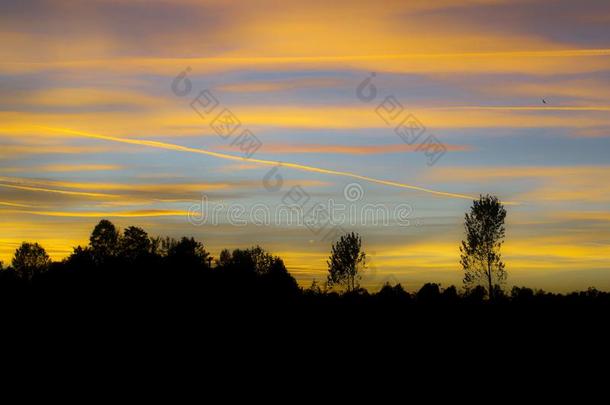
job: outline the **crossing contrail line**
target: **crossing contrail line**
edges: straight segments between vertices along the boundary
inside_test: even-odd
[[[0,187],[10,188],[28,191],[43,192],[62,194],[69,195],[81,196],[99,198],[115,198],[119,196],[108,194],[72,191],[52,189],[41,187],[30,186],[24,185],[10,184],[0,183]]]
[[[75,130],[64,128],[41,126],[35,126],[38,128],[78,136],[135,145],[146,146],[161,149],[183,152],[200,154],[228,160],[247,162],[270,166],[280,166],[303,171],[333,175],[355,179],[377,184],[423,192],[439,196],[462,199],[475,200],[479,198],[463,194],[440,191],[414,185],[370,177],[349,172],[327,169],[294,163],[242,157],[202,149],[194,148],[163,142],[139,139],[130,139]],[[518,203],[512,202],[502,202],[505,204],[512,205]]]

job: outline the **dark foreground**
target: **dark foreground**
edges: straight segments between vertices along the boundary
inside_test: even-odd
[[[187,363],[196,369],[213,369],[226,375],[240,374],[259,375],[264,368],[272,366],[274,374],[283,374],[286,369],[315,370],[317,378],[333,378],[336,365],[364,378],[363,373],[377,374],[376,366],[398,378],[406,368],[415,368],[435,379],[440,371],[454,378],[462,363],[483,365],[494,368],[510,363],[547,362],[553,360],[603,358],[607,352],[610,295],[594,290],[566,295],[547,294],[519,288],[490,302],[480,290],[460,295],[455,288],[442,289],[430,283],[412,295],[398,286],[386,286],[374,295],[363,290],[342,294],[315,289],[301,289],[282,271],[259,274],[254,271],[232,266],[213,269],[199,267],[156,265],[137,266],[127,263],[114,262],[92,267],[58,264],[27,282],[6,271],[0,283],[0,316],[4,359],[13,356],[27,368],[24,358],[33,356],[48,365],[65,364],[69,357],[75,372],[106,364],[111,371],[132,379],[130,372],[118,365],[130,364],[135,368],[168,372]],[[423,365],[413,366],[413,358],[425,358]]]
[[[176,263],[176,267],[151,263],[145,266],[117,261],[100,265],[84,266],[57,262],[49,270],[26,281],[6,269],[0,275],[0,312],[4,318],[23,313],[46,320],[64,318],[86,323],[92,320],[125,322],[127,326],[150,321],[182,322],[186,325],[204,325],[211,322],[242,323],[261,321],[316,325],[326,322],[330,326],[392,328],[415,322],[427,323],[432,327],[455,327],[481,323],[489,325],[527,322],[542,326],[546,323],[558,326],[581,327],[580,323],[592,321],[588,326],[606,325],[610,308],[610,294],[593,289],[567,294],[556,294],[516,287],[507,293],[499,291],[491,301],[482,287],[464,293],[452,286],[444,289],[436,284],[427,284],[415,293],[409,293],[399,285],[386,285],[378,292],[370,293],[363,289],[341,293],[325,291],[318,287],[300,288],[283,267],[260,274],[248,266],[229,266],[212,269]]]

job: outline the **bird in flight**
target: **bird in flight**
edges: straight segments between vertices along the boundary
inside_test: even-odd
[[[543,97],[542,100],[543,104],[547,104],[547,102]]]

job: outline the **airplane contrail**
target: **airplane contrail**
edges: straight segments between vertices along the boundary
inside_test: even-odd
[[[3,213],[7,213],[26,214],[40,216],[63,217],[89,218],[110,217],[119,217],[123,218],[138,217],[154,217],[177,216],[183,216],[187,215],[188,211],[166,210],[153,210],[131,211],[125,211],[115,212],[111,211],[97,212],[76,212],[54,211],[41,211],[19,210],[3,210]]]
[[[414,185],[380,179],[349,172],[327,169],[311,166],[293,163],[242,157],[201,149],[194,148],[163,142],[149,140],[135,139],[129,139],[63,128],[40,126],[35,127],[52,131],[84,137],[136,145],[146,146],[155,148],[206,155],[222,159],[237,161],[243,161],[270,166],[281,166],[303,171],[327,174],[350,178],[393,187],[419,191],[439,196],[462,199],[475,200],[479,198],[463,194],[440,191]],[[505,202],[503,203],[511,205],[517,203],[511,202]]]
[[[0,201],[0,205],[12,207],[21,207],[26,208],[33,207],[30,205],[22,204],[10,202],[4,201]]]
[[[68,195],[72,195],[89,197],[100,198],[115,198],[119,196],[108,194],[72,191],[61,190],[30,186],[10,184],[0,183],[0,187],[4,187],[28,191],[44,192],[61,194]]]

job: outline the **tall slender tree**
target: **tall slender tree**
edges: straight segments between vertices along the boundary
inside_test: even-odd
[[[501,259],[500,249],[505,237],[505,226],[506,210],[496,196],[485,195],[474,201],[470,211],[465,216],[465,238],[462,242],[460,249],[461,253],[461,262],[464,272],[464,284],[468,289],[479,285],[485,286],[490,300],[494,300],[494,289],[506,280],[505,266]]]
[[[331,254],[327,263],[329,273],[327,279],[327,283],[329,287],[336,285],[343,286],[348,292],[353,291],[359,287],[360,271],[365,265],[366,261],[366,254],[361,250],[362,242],[361,237],[356,233],[349,233],[341,237],[337,242],[333,244]]]

